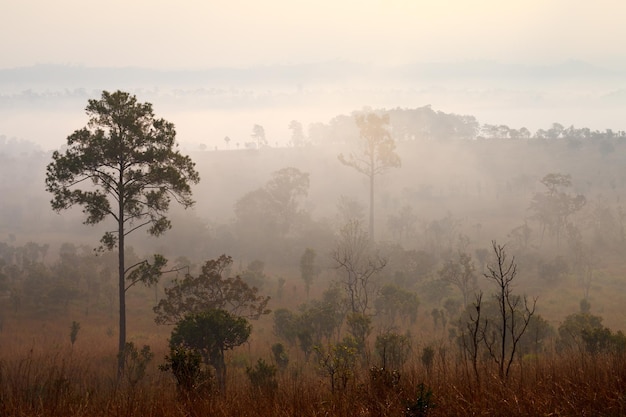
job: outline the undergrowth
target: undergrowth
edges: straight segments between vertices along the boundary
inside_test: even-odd
[[[474,415],[507,416],[549,415],[558,416],[626,416],[626,357],[618,354],[584,355],[577,354],[535,358],[520,363],[506,381],[500,378],[496,369],[483,363],[480,385],[469,377],[464,363],[453,360],[428,369],[416,364],[394,371],[378,368],[356,371],[344,389],[331,391],[327,380],[307,364],[294,365],[280,372],[264,362],[246,372],[238,369],[230,373],[227,391],[206,390],[192,395],[181,395],[172,373],[159,371],[158,366],[149,367],[140,381],[117,380],[113,372],[104,371],[97,360],[75,353],[43,354],[27,353],[0,358],[0,415],[21,416],[250,416],[441,416],[463,416]],[[262,369],[264,378],[259,380]]]

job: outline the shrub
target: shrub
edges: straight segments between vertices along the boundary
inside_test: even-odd
[[[289,362],[289,358],[282,343],[276,343],[271,347],[273,353],[274,361],[277,365],[280,370],[283,370],[287,368]]]
[[[254,390],[261,393],[264,395],[272,395],[278,387],[278,383],[276,379],[277,370],[276,366],[266,363],[263,359],[259,359],[254,367],[246,367],[246,373]]]
[[[119,353],[124,363],[123,370],[123,374],[128,383],[132,386],[136,385],[145,376],[147,365],[154,356],[154,353],[151,352],[150,346],[144,345],[140,352],[132,342],[127,342],[123,351]]]
[[[203,369],[201,356],[196,350],[188,348],[182,345],[178,345],[170,348],[170,354],[165,357],[166,364],[159,366],[159,369],[164,372],[171,371],[176,379],[178,389],[180,393],[187,393],[196,392],[204,388],[212,388],[212,373],[207,369]]]

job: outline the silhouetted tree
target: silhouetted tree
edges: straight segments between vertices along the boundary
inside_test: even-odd
[[[441,280],[458,288],[463,297],[463,305],[467,306],[470,295],[477,289],[477,278],[475,272],[475,268],[470,255],[463,253],[458,253],[458,261],[450,259],[447,261],[439,272],[439,276]]]
[[[557,173],[552,173],[543,177],[541,183],[548,189],[543,193],[536,193],[531,203],[530,208],[534,213],[533,218],[539,222],[542,228],[542,238],[547,229],[556,239],[557,247],[560,243],[561,236],[569,221],[570,216],[580,210],[586,204],[586,198],[580,194],[575,196],[568,194],[565,190],[571,186],[571,176]]]
[[[52,154],[53,162],[47,166],[46,189],[53,194],[52,207],[55,211],[65,210],[75,205],[83,206],[86,224],[96,224],[108,218],[113,219],[117,230],[106,232],[101,240],[102,248],[110,250],[117,246],[118,250],[119,336],[119,353],[123,352],[126,345],[126,310],[125,295],[128,288],[127,280],[131,280],[131,286],[138,281],[152,285],[158,277],[158,272],[164,264],[164,258],[160,257],[151,265],[144,261],[128,267],[125,261],[125,238],[134,231],[147,225],[149,234],[159,236],[172,227],[166,215],[172,198],[186,208],[193,204],[190,184],[199,182],[199,177],[190,158],[179,153],[176,149],[174,124],[161,119],[155,119],[151,103],[138,103],[135,96],[119,91],[112,93],[104,91],[100,100],[91,99],[86,109],[89,120],[88,126],[76,131],[67,138],[67,148],[64,153],[56,151]],[[118,365],[118,375],[123,369],[124,364],[120,354]]]
[[[251,136],[256,142],[256,146],[258,150],[262,147],[267,146],[268,143],[266,137],[264,127],[258,124],[253,125],[253,132]]]
[[[220,309],[210,309],[202,312],[185,316],[176,326],[172,332],[170,340],[170,348],[173,349],[179,346],[184,346],[194,349],[199,352],[205,363],[209,364],[215,368],[218,383],[221,389],[225,389],[226,373],[226,364],[224,358],[225,351],[230,350],[246,342],[251,334],[251,326],[245,318],[236,316]]]
[[[300,259],[300,268],[301,276],[305,284],[306,293],[308,298],[311,285],[314,277],[318,274],[319,270],[315,263],[316,253],[312,248],[306,248]]]
[[[420,304],[419,299],[416,293],[401,288],[392,284],[387,284],[380,289],[379,295],[374,304],[377,314],[387,318],[386,325],[392,327],[396,325],[396,320],[398,317],[406,323],[414,323],[417,319],[418,309]]]
[[[269,234],[284,237],[304,215],[301,205],[301,200],[308,194],[309,184],[309,174],[292,167],[287,167],[272,173],[272,177],[263,187],[246,194],[235,203],[235,212],[241,233],[245,236],[252,236],[259,240],[265,239]]]
[[[341,163],[353,168],[360,173],[368,177],[370,192],[370,204],[369,231],[370,239],[374,240],[374,183],[375,177],[384,173],[390,168],[399,167],[401,163],[400,157],[395,152],[395,142],[388,131],[389,117],[388,115],[379,116],[373,113],[369,113],[355,116],[356,123],[360,131],[360,150],[356,153],[350,153],[347,157],[341,154],[338,157]]]
[[[228,270],[232,265],[232,258],[222,254],[218,259],[207,261],[202,268],[201,272],[197,277],[187,274],[182,280],[174,279],[172,287],[165,289],[165,296],[154,309],[156,316],[155,321],[159,324],[174,324],[180,322],[187,314],[195,314],[212,309],[224,310],[232,314],[254,319],[270,312],[266,308],[269,301],[269,297],[260,296],[257,289],[246,284],[239,276],[233,277],[226,277]]]
[[[498,312],[496,326],[485,326],[482,338],[491,356],[498,365],[500,378],[507,378],[519,344],[520,340],[526,331],[535,312],[536,298],[529,303],[526,296],[522,297],[513,294],[513,282],[517,276],[517,267],[514,256],[509,262],[505,247],[493,241],[492,246],[495,260],[492,264],[487,266],[488,272],[484,276],[495,284],[496,288],[495,298]],[[480,309],[480,299],[477,300],[476,310]]]
[[[305,141],[306,139],[304,133],[302,124],[296,120],[292,120],[289,124],[289,128],[292,132],[291,137],[291,144],[295,147],[299,147],[305,145]]]
[[[353,221],[343,227],[332,256],[336,266],[341,272],[341,283],[347,294],[351,312],[365,314],[370,306],[370,302],[374,292],[374,276],[384,269],[388,260],[373,252],[369,236],[362,229],[359,221]]]

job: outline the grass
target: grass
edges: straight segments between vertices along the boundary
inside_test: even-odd
[[[129,339],[140,348],[144,344],[150,345],[155,354],[145,377],[136,384],[116,380],[117,318],[104,311],[92,311],[88,317],[79,307],[44,316],[7,312],[3,328],[0,332],[0,416],[122,416],[127,417],[264,416],[370,416],[374,417],[395,416],[626,416],[626,354],[587,355],[576,351],[558,354],[553,352],[516,361],[508,380],[502,381],[495,366],[488,359],[480,364],[480,381],[476,381],[470,366],[459,359],[457,348],[447,342],[447,331],[434,329],[429,313],[431,306],[421,308],[418,322],[411,332],[418,337],[413,342],[413,355],[402,370],[398,382],[383,378],[372,379],[368,366],[357,366],[344,389],[331,392],[329,379],[318,371],[313,358],[306,364],[303,353],[293,347],[289,353],[290,361],[288,369],[278,374],[276,392],[262,394],[252,387],[244,369],[260,357],[269,361],[271,344],[277,341],[273,335],[271,317],[267,316],[254,323],[254,331],[250,342],[229,353],[228,381],[226,391],[184,396],[178,393],[174,378],[158,369],[167,351],[167,340],[171,327],[154,325],[151,292],[146,291],[129,298]],[[544,285],[540,300],[541,314],[553,318],[553,325],[557,326],[561,318],[578,310],[579,290],[574,282],[566,281],[553,285]],[[624,314],[617,281],[598,280],[603,291],[593,293],[603,310],[607,326],[617,329]],[[435,357],[431,367],[425,368],[420,359],[422,347],[435,346]],[[70,345],[70,325],[74,320],[82,324],[75,345]],[[521,291],[542,287],[537,279],[529,278],[522,282]],[[282,302],[295,309],[295,295],[289,294]],[[440,351],[442,345],[446,348],[445,358]]]
[[[626,414],[626,356],[615,354],[596,356],[575,354],[546,356],[526,359],[518,364],[507,382],[499,379],[495,368],[486,362],[481,365],[479,384],[461,361],[448,354],[445,362],[438,356],[430,370],[415,362],[401,371],[399,380],[372,379],[367,369],[358,369],[343,389],[331,393],[327,379],[317,372],[311,363],[293,365],[278,376],[278,387],[274,393],[262,395],[252,387],[241,369],[231,368],[226,392],[184,396],[178,394],[172,377],[152,366],[144,379],[134,386],[123,380],[118,382],[114,375],[115,360],[111,351],[104,360],[100,355],[93,356],[67,348],[54,352],[33,349],[2,354],[0,362],[0,415],[15,416],[326,416],[462,416],[477,415],[500,416],[620,416]],[[411,406],[414,414],[403,414]],[[154,362],[163,361],[157,356]]]

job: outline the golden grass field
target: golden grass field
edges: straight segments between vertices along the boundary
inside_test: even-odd
[[[470,376],[461,362],[436,360],[430,371],[415,363],[404,367],[398,384],[377,383],[364,371],[357,371],[344,390],[331,393],[325,379],[308,367],[291,369],[278,376],[278,389],[271,395],[264,395],[252,389],[241,370],[231,368],[226,392],[189,396],[178,396],[173,379],[152,367],[144,379],[134,386],[124,381],[117,382],[112,371],[115,365],[112,352],[91,354],[59,348],[53,348],[44,353],[35,349],[5,353],[0,365],[0,414],[4,416],[311,416],[481,416],[621,416],[626,414],[626,357],[609,355],[593,357],[576,355],[535,358],[517,366],[507,382],[500,380],[495,369],[484,365],[480,385]],[[404,414],[408,406],[418,404],[421,385],[432,395],[427,403],[417,408],[414,414]]]
[[[255,330],[249,343],[229,353],[227,386],[224,392],[205,392],[187,395],[179,394],[173,376],[158,369],[167,351],[167,339],[171,328],[156,326],[146,299],[138,295],[129,304],[129,337],[137,346],[150,345],[155,355],[142,379],[134,385],[124,378],[118,381],[115,375],[117,337],[114,318],[98,312],[84,317],[84,312],[71,310],[47,317],[8,316],[0,334],[0,416],[353,416],[626,416],[626,354],[608,354],[594,355],[573,351],[526,357],[516,362],[508,379],[502,380],[492,362],[487,359],[479,365],[480,382],[476,381],[469,364],[459,359],[458,349],[434,333],[425,313],[421,313],[422,323],[416,330],[418,342],[414,343],[412,356],[400,371],[398,381],[371,377],[368,365],[357,366],[344,389],[331,390],[328,377],[319,372],[314,358],[307,363],[294,347],[290,353],[290,366],[277,374],[278,389],[263,393],[252,387],[245,371],[245,365],[253,363],[259,356],[270,360],[269,346],[277,339],[272,335],[270,316],[253,323]],[[427,343],[435,343],[436,353],[432,365],[427,369],[420,360],[421,348]],[[80,317],[82,325],[75,346],[70,345],[69,329],[73,316]],[[549,289],[542,301],[556,297]],[[445,346],[445,355],[438,347]]]

